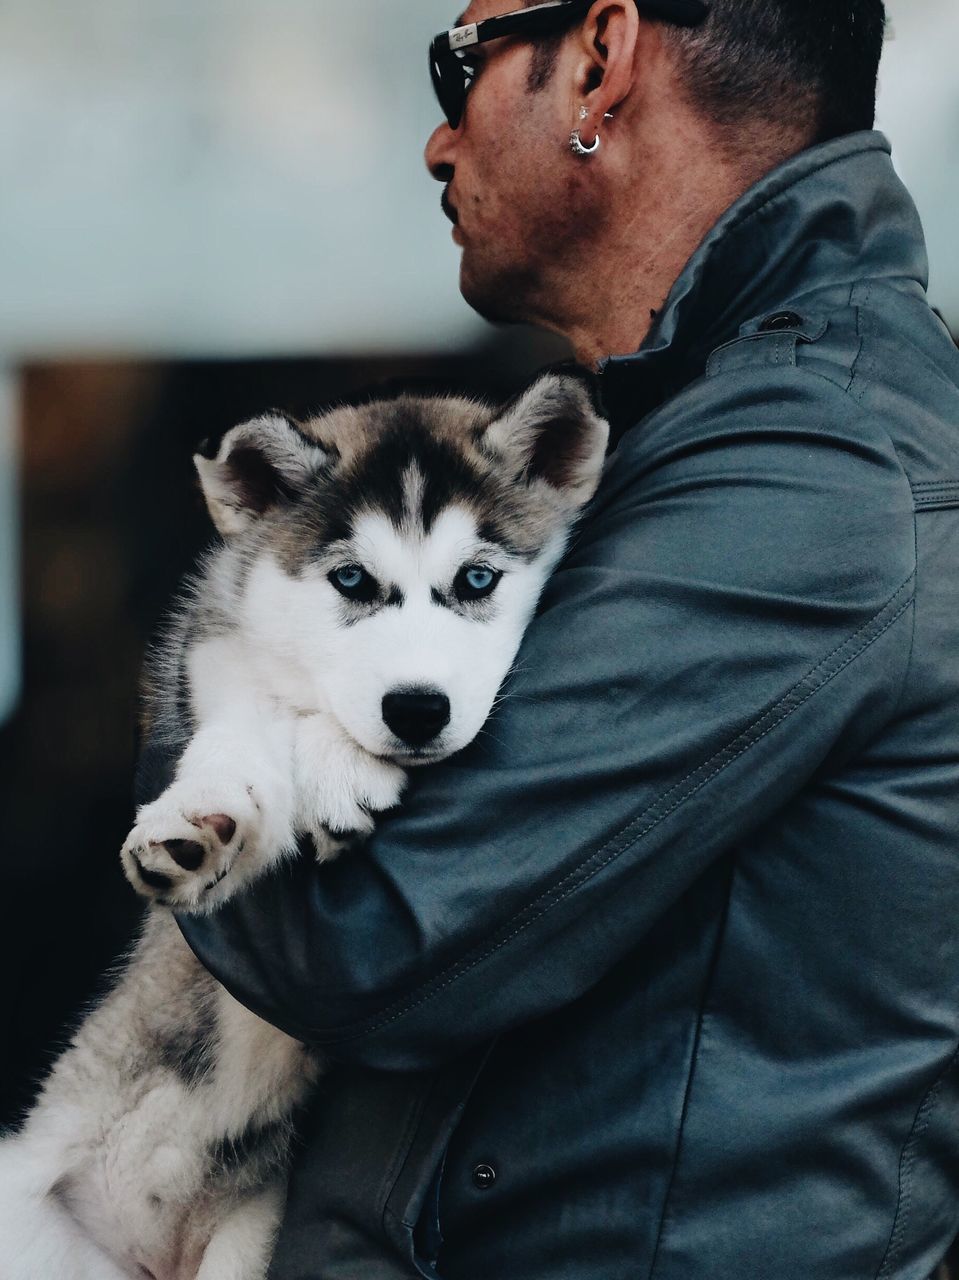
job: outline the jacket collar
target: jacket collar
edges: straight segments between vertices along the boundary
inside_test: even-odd
[[[929,272],[921,226],[913,201],[892,168],[889,141],[878,131],[851,134],[804,151],[771,172],[727,210],[699,246],[676,281],[643,344],[635,354],[605,359],[600,366],[600,395],[617,435],[702,373],[711,350],[737,337],[747,323],[821,289],[879,278],[906,280],[924,290]]]

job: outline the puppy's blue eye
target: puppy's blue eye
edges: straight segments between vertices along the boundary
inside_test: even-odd
[[[497,586],[503,574],[485,565],[469,565],[462,568],[457,575],[454,584],[454,590],[457,597],[462,603],[484,599],[490,596]]]
[[[378,589],[377,581],[359,565],[351,564],[334,569],[327,578],[339,593],[350,600],[368,603],[375,599]]]

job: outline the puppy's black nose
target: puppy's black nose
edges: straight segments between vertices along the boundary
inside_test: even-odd
[[[411,747],[422,747],[435,738],[450,721],[450,700],[438,691],[426,689],[410,689],[390,693],[384,696],[382,704],[383,720],[395,736]]]

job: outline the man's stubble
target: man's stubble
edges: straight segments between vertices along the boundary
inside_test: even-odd
[[[589,264],[602,234],[603,216],[584,187],[586,175],[574,174],[559,182],[548,183],[533,179],[537,184],[537,198],[528,201],[521,235],[514,235],[512,243],[489,233],[479,244],[467,239],[464,245],[460,274],[460,290],[466,302],[483,318],[494,323],[526,323],[562,330],[570,303],[588,287]]]

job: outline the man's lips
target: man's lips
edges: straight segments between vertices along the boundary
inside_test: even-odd
[[[444,213],[455,227],[458,223],[458,214],[449,197],[448,188],[442,192],[441,202],[442,208]]]

